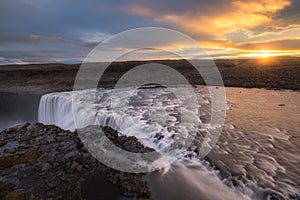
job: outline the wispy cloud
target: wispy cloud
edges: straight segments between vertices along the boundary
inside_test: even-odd
[[[300,17],[299,13],[300,5],[300,0],[250,0],[246,1],[236,0],[189,0],[185,1],[157,0],[148,1],[144,0],[113,1],[105,0],[89,0],[85,1],[75,0],[66,0],[62,1],[52,0],[30,0],[26,1],[20,0],[1,0],[0,5],[0,63],[17,62],[79,62],[101,41],[117,33],[128,29],[146,26],[157,26],[169,28],[181,31],[195,39],[205,48],[212,57],[236,57],[248,55],[255,55],[255,51],[259,52],[263,49],[276,52],[279,56],[281,54],[299,55],[300,23]],[[193,56],[197,54],[192,48],[172,41],[161,42],[158,38],[153,37],[149,42],[150,47],[154,45],[160,48],[168,47],[184,52]]]

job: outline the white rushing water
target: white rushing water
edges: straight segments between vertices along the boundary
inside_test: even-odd
[[[219,142],[208,157],[212,165],[216,164],[221,169],[216,169],[207,165],[207,161],[198,158],[193,148],[197,148],[194,143],[189,150],[179,153],[178,160],[169,167],[157,172],[150,173],[148,180],[154,199],[267,199],[273,197],[288,199],[293,197],[297,192],[299,173],[299,157],[295,156],[300,149],[292,146],[298,144],[299,127],[295,126],[298,116],[296,111],[299,106],[296,102],[300,97],[299,93],[243,89],[227,89],[231,109],[223,132]],[[151,147],[159,152],[163,146],[171,144],[178,135],[178,128],[185,139],[196,132],[196,143],[202,139],[197,137],[207,134],[210,127],[210,95],[206,89],[199,86],[195,89],[198,100],[195,107],[195,102],[185,94],[185,88],[176,88],[176,92],[181,94],[179,99],[170,89],[164,88],[137,89],[130,88],[114,90],[108,89],[98,89],[94,96],[92,94],[96,91],[88,90],[82,91],[53,93],[42,96],[39,107],[39,122],[47,124],[54,124],[64,129],[74,131],[76,127],[83,128],[88,125],[94,125],[109,126],[127,135],[137,137],[143,144]],[[286,121],[285,109],[290,113],[290,120]],[[75,127],[74,116],[80,117]],[[77,105],[72,105],[72,97],[76,99]],[[282,107],[278,104],[291,104],[291,106]],[[184,118],[184,123],[180,120]]]
[[[167,160],[172,160],[171,156],[180,157],[187,155],[184,147],[188,148],[200,129],[204,134],[208,136],[203,143],[203,148],[200,149],[201,153],[209,150],[218,136],[217,130],[220,130],[221,125],[212,125],[208,122],[202,122],[199,116],[209,116],[210,109],[203,110],[202,107],[210,107],[211,97],[217,95],[208,93],[207,88],[202,88],[203,93],[199,92],[195,93],[194,89],[189,86],[179,86],[166,88],[149,85],[138,88],[106,89],[88,90],[84,90],[68,92],[53,93],[42,96],[40,103],[39,116],[39,121],[46,124],[54,124],[64,129],[70,130],[81,129],[91,125],[108,126],[128,136],[134,136],[138,138],[142,144],[153,148],[157,151],[163,154],[167,153]],[[172,148],[179,145],[183,147],[180,148]],[[226,106],[224,104],[223,109],[225,113]],[[211,132],[215,134],[207,134]]]
[[[108,126],[128,136],[134,136],[141,140],[144,144],[158,149],[166,143],[170,144],[174,136],[180,134],[184,137],[190,137],[197,132],[200,124],[204,127],[209,125],[203,125],[199,117],[199,104],[195,101],[196,97],[189,97],[186,87],[180,89],[176,88],[176,93],[180,93],[176,97],[173,92],[166,88],[146,89],[137,89],[131,88],[114,90],[108,89],[88,90],[72,92],[64,92],[47,94],[43,96],[40,101],[38,118],[40,123],[49,124],[54,124],[64,129],[73,131],[77,128],[83,128],[89,125],[93,125]],[[198,99],[204,104],[209,104],[208,97],[204,95]],[[158,142],[158,134],[163,135]],[[73,118],[77,117],[76,124]]]
[[[75,124],[73,119],[72,106],[72,94],[69,92],[66,92],[62,93],[53,93],[47,94],[42,96],[40,101],[38,113],[38,121],[45,124],[53,124],[63,129],[68,130],[74,131],[75,129]]]

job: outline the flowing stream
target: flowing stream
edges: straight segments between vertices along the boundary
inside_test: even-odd
[[[49,93],[43,96],[40,101],[38,117],[39,121],[46,124],[54,124],[64,129],[73,131],[77,128],[82,128],[87,125],[96,125],[109,126],[127,135],[135,136],[145,145],[152,147],[160,153],[164,146],[172,143],[177,137],[188,138],[192,136],[193,141],[190,148],[184,151],[170,153],[170,157],[176,155],[176,161],[168,167],[148,174],[147,179],[154,199],[295,199],[300,190],[300,93],[291,91],[277,91],[261,89],[226,88],[227,101],[226,122],[219,140],[210,153],[204,158],[199,157],[197,149],[203,144],[203,137],[208,133],[210,128],[211,106],[210,102],[211,95],[205,87],[199,86],[194,88],[197,98],[197,103],[189,96],[185,94],[186,90],[184,86],[176,88],[177,97],[170,88],[143,88],[139,89],[129,88],[113,90],[109,89],[88,90],[72,92]],[[74,114],[81,120],[74,121]],[[76,100],[76,105],[72,105],[72,98]]]

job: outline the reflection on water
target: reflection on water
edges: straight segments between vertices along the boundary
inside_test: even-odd
[[[6,128],[7,128],[27,122],[32,122],[37,121],[38,106],[40,95],[32,94],[24,94],[12,93],[0,92],[0,131],[1,131]]]
[[[300,117],[300,93],[289,91],[277,91],[258,89],[226,88],[227,98],[230,109],[227,111],[226,122],[223,132],[216,146],[207,157],[205,161],[195,159],[188,164],[184,160],[178,161],[167,170],[153,173],[148,177],[154,199],[240,199],[244,198],[257,199],[295,199],[300,190],[300,125],[299,121]]]

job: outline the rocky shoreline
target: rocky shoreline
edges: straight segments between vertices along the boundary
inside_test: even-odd
[[[26,124],[3,130],[0,134],[0,150],[1,154],[0,161],[1,176],[0,181],[0,199],[87,199],[105,199],[109,198],[136,199],[146,199],[150,198],[150,192],[148,188],[143,174],[131,174],[114,170],[104,165],[94,158],[86,149],[79,138],[76,132],[65,131],[53,125],[44,125],[40,123],[26,123]],[[107,127],[103,129],[110,140],[117,145],[128,151],[135,152],[141,151],[144,152],[153,151],[153,149],[148,148],[139,143],[135,137],[127,137]],[[105,188],[99,188],[91,189],[91,187],[95,187],[95,182],[100,186]],[[101,190],[102,198],[98,196],[97,191]]]

